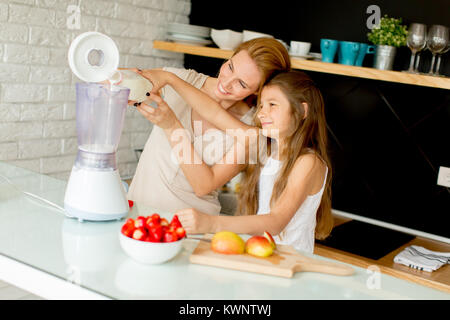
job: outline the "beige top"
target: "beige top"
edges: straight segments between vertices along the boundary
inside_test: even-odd
[[[218,200],[218,192],[214,191],[204,196],[198,197],[186,178],[176,159],[172,154],[172,149],[163,129],[155,125],[141,155],[136,171],[128,192],[128,199],[168,212],[174,212],[187,208],[194,208],[202,212],[213,214],[219,214],[221,207]],[[165,86],[162,93],[165,101],[172,109],[183,126],[189,133],[195,149],[206,164],[212,165],[219,161],[233,145],[233,139],[218,129],[208,129],[203,136],[201,131],[193,130],[191,118],[192,109],[178,94],[171,86]],[[208,76],[192,70],[169,68],[164,68],[199,89],[202,87]],[[248,124],[252,123],[255,108],[251,108],[240,120]]]

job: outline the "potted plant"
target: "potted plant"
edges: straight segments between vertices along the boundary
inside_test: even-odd
[[[392,67],[396,52],[396,48],[406,45],[407,33],[408,35],[407,26],[402,25],[402,18],[390,18],[386,15],[381,18],[379,24],[374,27],[367,35],[369,41],[376,45],[374,64],[374,68],[385,70],[392,70]]]

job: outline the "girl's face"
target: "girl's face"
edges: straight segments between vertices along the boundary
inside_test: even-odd
[[[275,86],[267,86],[263,88],[261,95],[260,108],[257,114],[257,116],[261,123],[263,131],[269,137],[275,139],[284,138],[292,131],[293,123],[293,118],[291,115],[291,107],[289,101],[279,87]]]
[[[225,63],[222,65],[218,78],[217,85],[215,89],[215,95],[221,100],[228,100],[239,101],[256,92],[259,86],[261,78],[261,73],[256,64],[246,50],[242,50]]]

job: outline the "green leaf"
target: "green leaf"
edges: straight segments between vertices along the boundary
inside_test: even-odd
[[[368,40],[374,44],[379,45],[392,45],[398,47],[406,45],[407,31],[407,26],[401,25],[402,21],[402,18],[391,18],[386,14],[380,19],[380,23],[376,26],[367,34]]]

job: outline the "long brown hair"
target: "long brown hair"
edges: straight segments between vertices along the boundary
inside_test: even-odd
[[[325,184],[325,189],[316,216],[316,224],[315,235],[316,239],[324,239],[329,235],[333,227],[333,218],[331,212],[331,166],[327,151],[327,133],[323,98],[319,90],[312,80],[305,73],[298,71],[293,71],[278,74],[269,81],[265,86],[277,86],[282,91],[289,101],[295,129],[286,139],[285,147],[279,157],[284,160],[277,179],[274,185],[270,203],[271,207],[281,195],[285,188],[291,171],[297,159],[304,154],[313,153],[325,163],[328,168],[328,172]],[[257,185],[263,164],[261,160],[254,164],[249,164],[245,172],[239,197],[238,214],[256,214],[258,203]],[[305,110],[303,103],[307,103],[307,110]],[[255,122],[259,124],[259,120],[255,116]],[[261,108],[259,103],[257,113]]]

